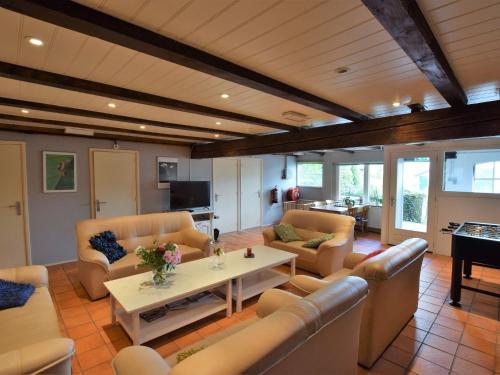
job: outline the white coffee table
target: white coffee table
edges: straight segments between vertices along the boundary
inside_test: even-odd
[[[237,311],[241,311],[242,301],[288,281],[290,276],[271,269],[278,265],[291,262],[291,276],[295,271],[295,254],[263,246],[253,246],[255,258],[243,258],[244,250],[238,250],[226,254],[226,263],[222,269],[213,269],[210,257],[180,264],[174,272],[170,273],[165,286],[158,288],[151,286],[151,272],[144,273],[110,281],[103,283],[110,293],[112,323],[119,322],[132,340],[134,345],[139,345],[225,309],[228,317],[232,315],[232,298],[236,300]],[[151,322],[146,322],[140,318],[139,313],[174,302],[201,292],[215,289],[222,286],[226,297],[225,300],[213,294],[199,302],[191,303],[187,309],[168,311],[166,315]],[[233,294],[233,282],[236,286]]]

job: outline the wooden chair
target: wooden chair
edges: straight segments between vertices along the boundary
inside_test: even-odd
[[[361,211],[359,207],[354,207],[348,208],[348,215],[354,217],[356,221],[355,224],[355,231],[360,230],[364,233],[366,230],[368,219],[369,206],[367,205],[366,205],[361,208]],[[356,231],[354,234],[356,240]]]

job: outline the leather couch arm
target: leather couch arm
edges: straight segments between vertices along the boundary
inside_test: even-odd
[[[21,283],[27,283],[32,284],[36,287],[48,287],[48,275],[47,268],[39,265],[33,266],[27,266],[0,270],[0,278],[3,279]]]
[[[67,366],[58,366],[63,362],[70,359],[74,353],[74,344],[73,340],[66,338],[57,338],[42,341],[19,349],[0,354],[0,375],[25,374],[44,372],[52,374],[63,374],[65,368],[71,369],[71,365],[69,362]]]
[[[276,234],[273,228],[271,227],[272,228],[267,228],[262,232],[264,239],[264,244],[267,245],[276,240],[277,238]]]
[[[189,228],[181,231],[182,235],[182,239],[185,244],[194,248],[201,249],[205,254],[205,256],[209,256],[210,244],[210,237],[205,234],[200,232],[193,228]]]
[[[345,235],[342,233],[333,233],[334,237],[330,240],[324,242],[319,245],[317,252],[319,253],[330,250],[333,248],[335,248],[343,246],[348,243],[349,238]]]
[[[295,287],[300,290],[309,294],[314,292],[330,284],[331,282],[304,275],[298,275],[291,278],[289,282]]]
[[[88,246],[88,247],[79,250],[79,259],[82,261],[97,264],[101,266],[108,272],[109,270],[110,265],[108,260],[104,254]]]
[[[271,314],[280,308],[287,305],[294,303],[302,298],[302,297],[296,295],[286,291],[278,289],[269,289],[260,296],[257,306],[257,314],[261,319]]]
[[[356,267],[366,256],[368,254],[358,253],[350,253],[345,257],[343,265],[344,268],[352,269]]]
[[[139,374],[158,375],[167,375],[170,371],[170,367],[160,355],[154,350],[148,347],[142,346],[130,346],[123,349],[116,355],[112,361],[112,369],[115,375],[135,375]]]

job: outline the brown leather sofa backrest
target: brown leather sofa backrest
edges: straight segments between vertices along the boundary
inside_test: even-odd
[[[94,235],[109,230],[115,233],[118,242],[122,244],[128,251],[132,250],[137,246],[151,243],[156,239],[165,242],[170,240],[175,242],[177,240],[174,234],[179,232],[184,229],[194,228],[194,223],[192,217],[188,212],[169,212],[167,213],[158,213],[141,215],[125,216],[114,218],[92,219],[78,222],[76,226],[79,250],[87,248],[89,244],[89,239]]]
[[[339,215],[315,211],[299,210],[290,210],[285,213],[280,223],[287,223],[293,225],[294,227],[316,232],[328,233],[341,232],[347,232],[352,231],[352,227],[354,223],[355,219],[349,216],[343,215]]]

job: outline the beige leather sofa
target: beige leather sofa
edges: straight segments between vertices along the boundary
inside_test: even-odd
[[[361,327],[359,363],[366,367],[371,367],[384,351],[396,337],[417,310],[420,273],[422,262],[428,244],[424,239],[412,238],[388,249],[382,253],[358,264],[367,254],[351,253],[345,259],[343,269],[321,280],[302,275],[296,276],[290,280],[293,285],[306,292],[310,293],[328,285],[333,282],[348,275],[361,277],[368,281],[369,289],[369,295],[365,304]]]
[[[140,245],[147,247],[152,245],[155,240],[162,242],[172,241],[179,245],[182,255],[182,263],[208,256],[210,239],[207,235],[196,231],[192,217],[188,212],[170,212],[164,213],[87,220],[77,223],[76,228],[79,262],[79,279],[92,299],[97,299],[108,295],[103,282],[147,271],[143,269],[134,268],[140,262],[133,251]],[[107,230],[110,230],[115,233],[117,240],[129,254],[110,265],[105,256],[100,252],[91,248],[89,240],[92,236]]]
[[[280,223],[287,223],[293,225],[297,233],[304,241],[296,241],[285,243],[278,239],[272,227],[268,228],[263,231],[264,241],[264,245],[298,254],[297,267],[325,276],[342,268],[343,261],[346,255],[352,252],[355,219],[349,216],[302,210],[290,210],[285,213]],[[302,247],[305,241],[319,237],[327,233],[334,234],[334,238],[321,244],[318,249],[311,249]]]
[[[348,277],[334,283],[323,289],[304,298],[276,289],[267,290],[261,297],[258,303],[256,318],[231,327],[183,350],[205,346],[202,350],[194,354],[177,364],[176,354],[164,360],[157,352],[150,348],[142,346],[133,346],[121,350],[113,360],[112,365],[115,375],[135,375],[139,374],[158,375],[224,375],[247,374],[313,374],[317,375],[338,374],[353,375],[357,373],[357,364],[358,341],[363,302],[367,295],[367,282],[358,277]]]
[[[0,270],[0,279],[32,284],[37,288],[24,306],[0,310],[0,375],[30,374],[34,373],[55,374],[71,374],[71,358],[74,352],[74,340],[62,337],[59,328],[57,316],[48,288],[48,277],[46,268],[42,266],[27,266]]]

